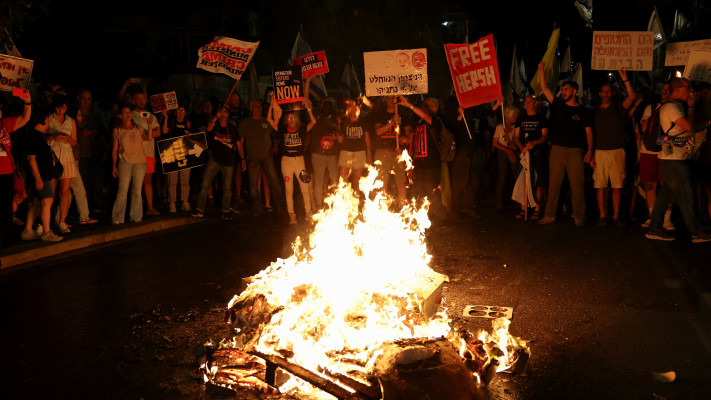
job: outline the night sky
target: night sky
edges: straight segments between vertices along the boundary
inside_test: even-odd
[[[80,0],[72,3],[53,1],[49,4],[49,14],[28,25],[15,41],[23,56],[35,61],[33,79],[37,82],[59,83],[66,86],[117,87],[129,76],[156,76],[174,73],[209,74],[195,67],[198,48],[217,35],[248,41],[262,40],[254,61],[260,75],[268,75],[273,66],[285,65],[301,24],[313,50],[325,50],[331,71],[326,78],[328,87],[335,87],[340,80],[346,58],[351,55],[363,85],[362,52],[427,47],[429,56],[430,87],[447,92],[451,83],[441,44],[464,41],[464,21],[469,20],[469,37],[471,42],[492,32],[496,40],[501,79],[507,82],[514,43],[526,62],[530,78],[543,53],[554,24],[561,28],[559,46],[561,54],[570,40],[573,61],[581,61],[586,69],[584,75],[587,82],[600,81],[602,74],[589,71],[592,31],[586,27],[572,0],[511,2],[507,1],[366,1],[329,0],[317,1],[300,0],[261,2],[207,0],[185,4],[163,1],[146,2],[132,1],[96,3],[92,1]],[[595,30],[645,30],[655,2],[668,32],[671,28],[674,17],[674,5],[691,1],[625,1],[595,0],[593,15]],[[441,23],[449,19],[455,23],[445,28]]]

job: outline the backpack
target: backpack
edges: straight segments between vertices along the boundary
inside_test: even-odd
[[[642,141],[645,147],[648,151],[657,152],[661,151],[662,149],[661,145],[656,142],[660,133],[661,129],[659,121],[659,115],[661,108],[660,104],[652,113],[648,120],[646,129],[642,133]]]

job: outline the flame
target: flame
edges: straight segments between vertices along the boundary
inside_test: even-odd
[[[355,113],[356,120],[358,119],[361,111],[361,107],[357,105]]]

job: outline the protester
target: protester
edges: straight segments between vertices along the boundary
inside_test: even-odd
[[[313,183],[314,189],[312,193],[313,199],[316,207],[320,209],[323,205],[324,189],[324,178],[326,171],[328,171],[329,181],[328,187],[332,188],[338,185],[339,169],[339,151],[341,147],[338,141],[337,136],[339,128],[336,114],[334,107],[333,100],[329,98],[322,98],[316,122],[311,132],[311,137],[309,149],[313,171]]]
[[[153,176],[155,172],[156,162],[155,138],[159,137],[161,133],[160,126],[156,117],[146,109],[147,103],[146,95],[143,91],[139,91],[132,94],[131,99],[133,110],[132,114],[135,124],[139,126],[145,131],[149,133],[149,140],[144,141],[142,144],[146,160],[147,167],[143,183],[147,209],[144,215],[153,216],[161,215],[160,213],[154,206],[154,195]]]
[[[401,206],[405,204],[407,200],[407,175],[404,163],[398,161],[404,145],[408,144],[408,140],[404,132],[399,132],[399,128],[401,121],[397,108],[397,98],[394,96],[386,96],[384,99],[384,107],[380,106],[374,109],[370,115],[373,122],[376,136],[375,145],[375,160],[380,162],[377,179],[383,182],[383,189],[387,190],[390,174],[394,175],[397,191],[397,197],[398,201]]]
[[[533,213],[530,218],[537,221],[541,216],[541,204],[545,201],[548,176],[547,142],[548,138],[548,122],[544,115],[537,113],[538,99],[533,95],[529,95],[524,98],[523,104],[525,113],[517,119],[515,129],[514,140],[522,155],[528,153],[530,158],[528,163],[535,173],[535,195],[536,205]],[[526,205],[522,204],[522,212],[525,212]]]
[[[195,132],[202,132],[206,131],[208,122],[213,118],[213,111],[212,103],[207,99],[205,99],[200,102],[199,107],[199,112],[195,113],[196,112],[191,113],[189,120]]]
[[[362,196],[362,191],[359,185],[361,176],[366,165],[372,164],[372,158],[370,136],[368,125],[360,115],[360,110],[356,105],[355,101],[351,99],[346,99],[345,104],[346,109],[344,117],[340,122],[337,138],[340,148],[340,152],[338,158],[338,165],[340,169],[340,177],[345,182],[351,182],[354,191],[358,196]],[[318,140],[323,142],[323,138]],[[317,185],[317,190],[321,187]]]
[[[192,215],[199,218],[203,217],[206,210],[208,192],[217,174],[221,174],[222,180],[222,191],[221,214],[222,218],[228,220],[232,218],[231,213],[240,211],[231,207],[233,171],[237,154],[241,160],[241,171],[246,170],[247,166],[244,156],[243,139],[239,137],[236,127],[229,118],[229,111],[225,108],[220,108],[207,125],[208,147],[210,151],[210,156],[204,174],[198,199],[198,203]]]
[[[167,175],[169,212],[173,213],[177,212],[177,208],[176,204],[177,198],[178,181],[180,181],[180,187],[181,209],[184,211],[191,211],[191,207],[189,202],[190,192],[190,169],[182,169],[182,170],[165,174]],[[169,115],[167,111],[163,112],[162,134],[163,139],[173,139],[191,134],[190,128],[191,124],[186,118],[187,112],[184,104],[179,103],[178,108]]]
[[[59,95],[54,97],[52,105],[54,112],[50,115],[49,126],[46,132],[47,140],[59,159],[64,169],[64,173],[59,178],[58,190],[59,194],[59,217],[57,223],[57,230],[61,233],[70,233],[70,226],[66,222],[71,199],[70,189],[74,185],[77,204],[80,215],[80,222],[93,223],[97,221],[89,219],[86,194],[80,178],[72,186],[72,181],[79,174],[78,167],[73,155],[73,147],[77,145],[76,136],[77,132],[75,120],[66,114],[67,110],[66,97]]]
[[[260,216],[263,212],[259,190],[259,184],[262,174],[267,177],[269,190],[264,190],[266,205],[271,204],[269,195],[273,195],[279,214],[284,215],[285,203],[271,150],[276,147],[274,132],[262,113],[263,109],[261,100],[253,99],[250,103],[251,118],[242,119],[238,130],[245,141],[245,154],[249,171],[250,192],[252,199],[252,211],[255,216]]]
[[[78,157],[74,157],[79,161],[79,172],[82,179],[83,185],[86,190],[89,208],[95,212],[105,212],[104,185],[104,160],[107,138],[107,126],[101,111],[97,109],[93,101],[92,93],[85,89],[79,92],[77,99],[79,107],[77,111],[76,121],[77,125]]]
[[[650,218],[643,223],[642,227],[648,228],[651,221],[651,213],[656,200],[658,186],[662,181],[662,172],[660,162],[658,156],[659,152],[648,149],[643,140],[640,146],[640,167],[639,180],[644,186],[646,197],[646,201]],[[651,104],[646,107],[641,118],[640,125],[642,132],[657,136],[658,132],[647,132],[652,129],[649,125],[654,122],[649,120],[654,117],[658,121],[659,116],[655,112],[669,99],[670,93],[670,82],[667,81],[663,83],[660,95],[660,102],[655,104]],[[671,220],[671,204],[665,213],[663,228],[667,230],[676,230]]]
[[[272,127],[276,131],[279,145],[279,152],[281,156],[281,168],[284,179],[287,210],[289,215],[289,224],[296,224],[293,194],[293,179],[298,179],[300,188],[304,203],[306,221],[311,218],[311,195],[308,183],[303,181],[302,172],[306,172],[304,157],[304,150],[308,147],[307,136],[317,121],[312,112],[312,106],[309,100],[305,98],[304,103],[310,119],[306,125],[302,125],[297,113],[293,111],[284,114],[276,101],[275,95],[272,91],[270,107],[267,113],[267,120]]]
[[[0,248],[9,247],[13,242],[13,232],[12,228],[13,218],[13,201],[18,194],[14,186],[16,165],[12,153],[13,143],[10,135],[27,124],[31,116],[32,108],[31,98],[28,91],[18,98],[23,101],[24,105],[22,115],[15,117],[6,117],[0,110]]]
[[[504,110],[504,121],[496,126],[493,138],[493,147],[497,149],[497,164],[498,176],[496,188],[496,201],[495,206],[497,210],[502,210],[504,205],[504,198],[510,198],[507,187],[512,187],[511,183],[518,167],[518,154],[520,150],[515,140],[516,123],[519,113],[518,107],[508,106]],[[501,103],[499,100],[494,106],[494,111]],[[516,218],[522,218],[524,214],[523,210]]]
[[[608,83],[602,85],[599,92],[601,103],[595,110],[594,117],[594,136],[595,150],[592,165],[594,169],[593,177],[597,194],[597,200],[599,212],[598,226],[606,226],[608,217],[607,208],[607,199],[608,183],[611,187],[613,208],[612,223],[619,227],[625,227],[624,222],[620,220],[619,215],[622,189],[624,185],[625,173],[625,154],[626,138],[625,125],[629,117],[629,111],[634,104],[635,94],[624,69],[617,70],[627,91],[627,96],[622,103],[613,99],[614,94],[612,85]]]
[[[33,116],[34,126],[23,135],[23,148],[28,160],[27,187],[30,193],[29,197],[30,203],[28,209],[24,228],[21,234],[21,240],[34,240],[39,238],[43,241],[52,242],[60,241],[64,239],[50,230],[51,208],[54,196],[54,180],[52,174],[53,164],[61,164],[45,138],[49,125],[49,111],[35,111]],[[36,232],[33,227],[38,210],[42,228]]]
[[[593,161],[593,143],[592,118],[589,112],[577,102],[578,84],[573,81],[566,81],[561,88],[561,98],[555,97],[546,84],[544,64],[539,62],[540,88],[551,105],[550,111],[551,115],[549,123],[549,139],[552,146],[549,161],[549,182],[548,197],[543,217],[537,223],[542,224],[549,224],[555,222],[561,186],[566,175],[571,188],[572,196],[572,204],[575,226],[580,227],[584,226],[585,222],[584,173],[584,164]]]
[[[147,168],[147,158],[144,151],[143,143],[154,140],[152,134],[135,123],[135,118],[129,106],[121,106],[116,127],[113,132],[113,142],[112,151],[113,169],[112,174],[114,178],[118,178],[118,190],[112,212],[112,224],[116,225],[124,223],[128,191],[130,185],[132,191],[129,215],[132,222],[141,223],[143,216],[143,208],[141,194],[143,183]]]
[[[650,239],[668,241],[675,240],[674,236],[662,230],[663,216],[667,209],[667,204],[673,200],[679,207],[687,227],[691,233],[693,243],[699,243],[711,241],[711,235],[702,231],[702,227],[696,215],[693,204],[694,198],[694,192],[691,181],[691,173],[689,157],[693,144],[693,133],[695,94],[690,88],[690,82],[684,78],[672,78],[670,84],[670,100],[662,105],[659,116],[660,127],[664,133],[664,139],[659,157],[664,179],[652,212],[649,230],[645,236]],[[684,102],[688,103],[689,109],[686,113],[684,109]]]
[[[244,110],[240,106],[240,97],[238,93],[233,91],[229,96],[226,104],[229,114],[229,118],[234,126],[238,127],[245,116]],[[245,202],[242,196],[243,171],[241,165],[244,160],[241,156],[235,159],[235,168],[233,171],[234,177],[234,188],[235,194],[232,200],[235,204],[232,208],[237,209],[236,204]]]

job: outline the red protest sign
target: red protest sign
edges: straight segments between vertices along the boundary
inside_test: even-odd
[[[461,106],[465,108],[496,100],[502,97],[502,92],[494,44],[493,33],[474,43],[468,44],[444,44],[445,50],[457,97]]]
[[[155,95],[150,96],[150,101],[152,108],[153,112],[157,113],[162,111],[169,110],[178,109],[178,103],[176,93],[173,91],[171,92]]]
[[[311,76],[315,76],[329,72],[325,51],[319,51],[317,52],[308,54],[294,59],[294,64],[302,66],[302,78],[305,79]]]

